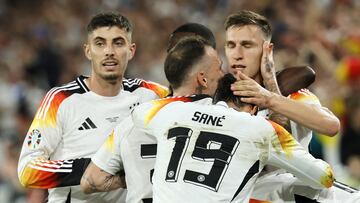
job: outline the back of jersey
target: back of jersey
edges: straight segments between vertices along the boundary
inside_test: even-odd
[[[225,103],[220,102],[216,105],[201,105],[193,103],[174,102],[161,107],[154,103],[141,105],[133,114],[134,122],[137,127],[143,128],[147,133],[155,136],[158,142],[157,155],[153,180],[153,188],[154,202],[229,202],[233,200],[244,202],[248,199],[251,192],[253,183],[263,167],[262,159],[266,159],[268,151],[270,135],[275,132],[269,123],[262,118],[253,116],[247,113],[240,113],[227,107]]]

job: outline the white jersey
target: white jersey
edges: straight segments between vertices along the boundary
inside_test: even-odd
[[[304,148],[308,150],[310,142],[312,138],[312,130],[293,121],[290,121],[291,131],[291,132],[293,136]],[[307,89],[302,89],[294,93],[293,93],[288,97],[291,99],[300,102],[321,107],[321,104],[318,98],[311,92]]]
[[[255,195],[260,197],[266,195],[266,199],[256,198],[258,199],[251,199],[248,203],[258,203],[262,202],[271,203],[299,203],[308,202],[331,203],[344,203],[342,202],[351,203],[360,203],[360,195],[359,191],[341,183],[335,181],[332,187],[324,189],[315,189],[310,187],[306,184],[300,180],[289,173],[271,173],[260,177],[256,182],[256,187],[257,191],[253,191],[252,197]],[[264,194],[264,190],[268,192]],[[272,192],[269,193],[270,188]]]
[[[221,102],[216,105],[201,105],[193,103],[185,103],[180,101],[164,104],[165,99],[144,103],[136,108],[132,114],[135,127],[142,129],[145,133],[155,136],[158,142],[156,163],[153,178],[153,192],[154,202],[248,202],[254,183],[265,164],[270,164],[286,169],[308,184],[315,188],[331,187],[333,181],[332,170],[328,164],[320,160],[315,159],[294,140],[291,135],[280,126],[261,117],[253,116],[247,113],[239,112],[227,107],[225,103]]]
[[[124,169],[126,176],[125,174],[127,190],[126,202],[133,203],[143,203],[152,202],[153,193],[152,192],[152,188],[151,177],[154,169],[157,145],[157,141],[153,136],[146,134],[138,128],[135,128],[131,117],[129,116],[117,126],[102,146],[91,159],[93,163],[103,170],[113,175]],[[195,96],[191,96],[175,97],[163,100],[163,105],[176,101],[193,102],[204,104],[211,104],[212,98],[206,95],[197,95]]]
[[[73,202],[120,202],[124,197],[124,190],[121,189],[107,193],[99,193],[86,195],[81,191],[79,186],[81,177],[91,157],[103,143],[114,127],[130,114],[131,110],[140,103],[156,98],[165,96],[168,93],[166,89],[156,84],[137,79],[123,79],[123,88],[116,97],[106,97],[100,96],[89,90],[84,81],[86,77],[81,76],[74,81],[61,87],[56,87],[52,89],[47,93],[40,106],[31,125],[23,145],[19,161],[18,169],[18,173],[21,184],[27,187],[36,188],[55,188],[49,190],[49,202],[64,202],[69,199]]]
[[[259,201],[274,202],[278,203],[283,202],[288,202],[286,203],[294,202],[315,201],[326,203],[342,201],[352,197],[357,191],[352,189],[343,189],[349,186],[339,187],[344,184],[339,183],[329,189],[313,189],[297,179],[290,174],[281,174],[283,171],[277,171],[265,175],[256,181],[254,189],[250,203]],[[312,138],[312,130],[306,127],[292,121],[290,121],[290,125],[293,137],[307,150],[309,149],[309,145]],[[321,106],[319,99],[307,89],[302,89],[288,96],[294,100],[312,105]],[[266,110],[260,113],[262,116],[266,116]]]

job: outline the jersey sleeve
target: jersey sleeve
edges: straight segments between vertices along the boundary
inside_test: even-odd
[[[290,99],[305,103],[312,104],[316,105],[321,106],[321,104],[317,96],[310,91],[311,90],[306,89],[302,89],[298,91],[289,95]]]
[[[310,186],[316,189],[324,188],[324,187],[328,188],[332,186],[334,179],[332,170],[330,166],[325,162],[319,159],[316,159],[310,154],[292,137],[290,133],[286,131],[283,127],[273,122],[269,121],[273,127],[274,131],[271,136],[269,144],[269,151],[267,163],[274,166],[284,169],[293,174],[298,178]]]
[[[58,146],[62,139],[62,126],[66,117],[62,112],[63,102],[69,96],[69,93],[60,88],[54,88],[48,92],[40,105],[27,134],[24,141],[19,159],[18,170],[18,175],[20,182],[24,187],[35,188],[52,188],[80,184],[80,178],[90,159],[60,160],[49,160],[50,156]]]
[[[296,138],[296,140],[300,142],[300,144],[308,150],[308,146],[311,140],[312,136],[312,130],[308,128],[293,121],[290,121],[291,131],[292,135]],[[321,107],[321,104],[317,96],[307,89],[302,89],[298,91],[289,95],[290,99],[308,104],[316,106]]]
[[[141,96],[141,101],[144,102],[149,101],[155,99],[163,98],[169,95],[169,89],[157,83],[137,78],[133,79],[125,79],[123,80],[123,84],[124,90],[132,92]]]
[[[164,98],[169,95],[169,89],[167,88],[166,87],[154,82],[142,80],[141,85],[143,87],[154,92],[158,98]]]
[[[152,122],[154,118],[160,109],[167,104],[168,104],[166,101],[162,100],[152,100],[154,101],[147,102],[140,105],[132,112],[132,116],[133,122],[137,129],[144,132],[148,134],[153,134],[149,131],[151,131],[151,126],[153,126]]]
[[[134,125],[133,125],[131,117],[129,116],[120,123],[113,131],[108,137],[105,142],[91,159],[93,163],[103,170],[113,175],[117,174],[121,170],[123,170],[123,160],[120,153],[120,148],[122,139],[130,133]]]

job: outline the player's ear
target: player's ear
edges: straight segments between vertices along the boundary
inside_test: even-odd
[[[84,53],[87,59],[90,60],[91,60],[90,47],[90,45],[86,43],[83,45],[84,51]]]
[[[207,88],[208,86],[207,79],[206,79],[204,71],[199,71],[197,74],[197,81],[200,86]]]
[[[128,56],[129,60],[133,58],[135,54],[136,50],[136,44],[135,43],[131,43],[129,49],[129,55]]]
[[[252,115],[256,115],[258,110],[258,107],[254,105],[252,105],[252,106],[249,113]]]

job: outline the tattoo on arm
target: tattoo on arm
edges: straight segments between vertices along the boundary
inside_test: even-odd
[[[84,175],[83,175],[82,179],[86,181],[86,182],[89,186],[87,193],[92,193],[101,191],[97,188],[97,187],[93,180],[90,178]]]
[[[273,62],[272,64],[267,56],[265,59],[265,67],[266,71],[271,77],[265,79],[264,82],[265,88],[272,92],[276,93],[281,95],[281,92],[279,88],[277,83],[275,74],[271,74],[271,71],[273,71]],[[271,110],[269,110],[269,119],[279,124],[285,128],[285,129],[290,130],[290,124],[289,119],[282,115]]]
[[[265,59],[266,63],[265,64],[266,72],[268,73],[268,77],[264,78],[264,82],[265,88],[272,92],[274,92],[280,94],[281,94],[280,90],[277,84],[275,73],[271,73],[273,70],[273,62],[272,64],[267,56]]]
[[[104,180],[103,191],[108,191],[113,190],[119,188],[126,188],[126,184],[124,175],[121,175],[121,173],[116,173],[118,174],[112,175],[110,174],[106,176]],[[105,171],[101,170],[102,172],[106,173]]]
[[[265,64],[266,70],[267,72],[271,72],[272,68],[273,68],[273,64],[271,63],[270,62],[268,57],[265,58],[266,63]]]
[[[125,180],[120,177],[121,176],[116,175],[112,175],[102,170],[100,171],[106,174],[106,175],[104,179],[100,183],[96,184],[94,180],[92,178],[85,175],[82,178],[86,181],[89,186],[89,193],[100,192],[110,191],[119,188],[125,188],[126,186]]]
[[[109,175],[105,177],[103,187],[104,187],[104,191],[108,191],[113,187],[111,186],[115,186],[117,183],[119,186],[120,187],[119,183],[116,182],[116,177],[118,177],[113,175]]]

